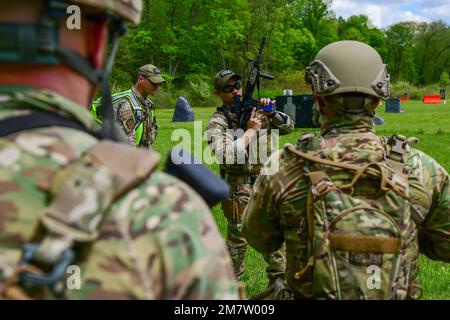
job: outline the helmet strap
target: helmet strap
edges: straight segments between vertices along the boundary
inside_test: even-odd
[[[103,120],[102,133],[106,136],[113,140],[120,141],[120,136],[119,132],[117,129],[113,109],[112,95],[110,86],[109,79],[115,59],[118,50],[119,40],[121,33],[118,29],[113,28],[110,32],[110,36],[111,50],[102,73],[101,76],[101,90],[102,96],[101,117]]]
[[[367,95],[355,94],[340,94],[336,95],[322,97],[327,107],[334,108],[339,112],[345,115],[358,116],[365,116],[373,114],[374,108],[378,104],[379,99],[375,97],[371,97]]]
[[[47,0],[45,9],[39,21],[35,23],[0,23],[0,37],[2,40],[0,46],[0,63],[5,64],[48,65],[65,64],[88,79],[91,83],[96,84],[99,82],[102,71],[94,69],[89,60],[85,58],[75,51],[64,48],[59,45],[60,31],[60,25],[59,21],[67,16],[66,9],[67,2],[62,0]]]
[[[319,108],[322,108],[326,106],[326,102],[324,98],[321,96],[316,96],[316,100],[318,104]]]
[[[47,0],[45,9],[39,21],[35,23],[0,23],[0,64],[50,65],[64,64],[87,79],[94,85],[101,83],[104,126],[103,125],[104,135],[114,140],[118,137],[117,132],[114,128],[114,117],[112,105],[111,90],[109,84],[109,78],[118,48],[119,38],[127,32],[127,28],[125,22],[113,16],[107,15],[96,15],[104,18],[108,18],[110,22],[109,39],[111,50],[103,69],[95,69],[90,61],[75,51],[59,46],[60,31],[60,20],[66,18],[67,0]]]
[[[360,109],[364,109],[366,99],[365,97],[348,95],[343,95],[343,104],[345,109],[353,109],[357,110]]]

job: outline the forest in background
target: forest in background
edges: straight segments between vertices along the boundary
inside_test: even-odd
[[[178,95],[186,96],[194,107],[211,106],[216,102],[213,93],[213,76],[221,69],[228,68],[242,74],[246,71],[247,61],[256,56],[261,39],[265,36],[267,40],[263,58],[263,70],[275,76],[276,80],[271,82],[264,80],[262,84],[262,94],[272,97],[282,94],[282,89],[292,89],[295,94],[306,93],[310,90],[304,81],[304,69],[322,47],[337,40],[356,40],[364,42],[375,48],[387,64],[393,85],[392,96],[399,96],[408,93],[411,99],[421,100],[423,93],[438,93],[439,87],[450,87],[450,26],[442,21],[434,21],[430,23],[406,21],[390,25],[384,29],[376,28],[366,15],[357,15],[347,18],[337,17],[331,9],[331,0],[144,0],[143,22],[137,27],[130,27],[129,33],[122,40],[112,78],[113,87],[115,91],[128,88],[135,80],[138,67],[151,62],[162,69],[167,82],[153,100],[161,107],[174,107]]]

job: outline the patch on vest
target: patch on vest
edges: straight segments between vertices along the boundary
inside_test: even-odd
[[[135,122],[133,114],[133,112],[129,106],[128,103],[123,104],[123,105],[128,107],[120,108],[118,113],[118,117],[121,121],[127,133],[134,129],[135,127]]]
[[[381,254],[370,253],[350,252],[349,255],[349,262],[354,265],[359,266],[369,266],[374,265],[381,266],[383,263],[383,255]]]

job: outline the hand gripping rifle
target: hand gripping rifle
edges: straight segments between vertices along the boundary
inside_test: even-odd
[[[248,60],[252,64],[247,83],[242,97],[238,95],[235,96],[232,106],[232,110],[237,116],[238,123],[239,127],[245,130],[249,119],[251,115],[253,108],[256,108],[256,111],[261,110],[267,112],[272,111],[273,107],[272,102],[266,107],[261,106],[260,101],[252,98],[255,88],[257,88],[259,98],[260,84],[260,78],[271,80],[275,80],[275,77],[271,75],[262,73],[260,71],[262,59],[262,53],[265,45],[266,37],[263,37],[257,58],[254,60]]]

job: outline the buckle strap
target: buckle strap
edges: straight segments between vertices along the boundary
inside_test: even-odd
[[[53,286],[64,277],[67,269],[72,263],[75,257],[73,250],[69,249],[65,249],[59,257],[57,261],[52,264],[52,268],[50,272],[46,273],[41,273],[29,271],[25,271],[20,274],[20,280],[24,285],[30,284],[40,286]],[[23,247],[23,255],[19,265],[28,265],[32,263],[39,250],[39,244],[28,244]]]
[[[314,196],[314,200],[320,198],[329,192],[335,189],[335,187],[333,183],[326,173],[322,171],[317,171],[313,172],[309,172],[308,176],[311,182],[311,189],[312,195]]]
[[[405,156],[410,150],[408,143],[408,141],[406,137],[402,135],[397,134],[392,136],[388,139],[387,144],[391,146],[390,147],[389,149],[388,147],[387,158],[403,163],[406,161]]]
[[[0,137],[5,136],[22,131],[52,126],[57,126],[75,129],[85,132],[99,139],[110,138],[103,134],[104,133],[90,131],[79,122],[75,120],[53,113],[47,112],[33,112],[27,115],[19,116],[5,119],[0,121]]]
[[[61,256],[56,263],[48,266],[35,265],[35,257],[39,248],[38,244],[27,244],[22,247],[22,257],[16,261],[11,271],[4,275],[0,282],[0,299],[15,300],[30,300],[36,297],[36,294],[41,294],[41,290],[35,290],[28,292],[27,288],[37,288],[48,287],[54,295],[59,296],[63,293],[65,287],[62,282],[66,273],[67,269],[73,262],[75,255],[72,250],[66,250]],[[50,272],[44,272],[42,267],[51,267]]]
[[[393,175],[392,180],[394,184],[399,190],[403,190],[406,192],[408,188],[408,181],[411,169],[405,165],[406,161],[406,155],[410,152],[410,148],[409,143],[415,143],[419,142],[417,138],[412,138],[408,139],[402,135],[397,134],[390,137],[386,143],[389,147],[386,148],[387,152],[386,157],[386,161],[390,167],[396,172]]]

